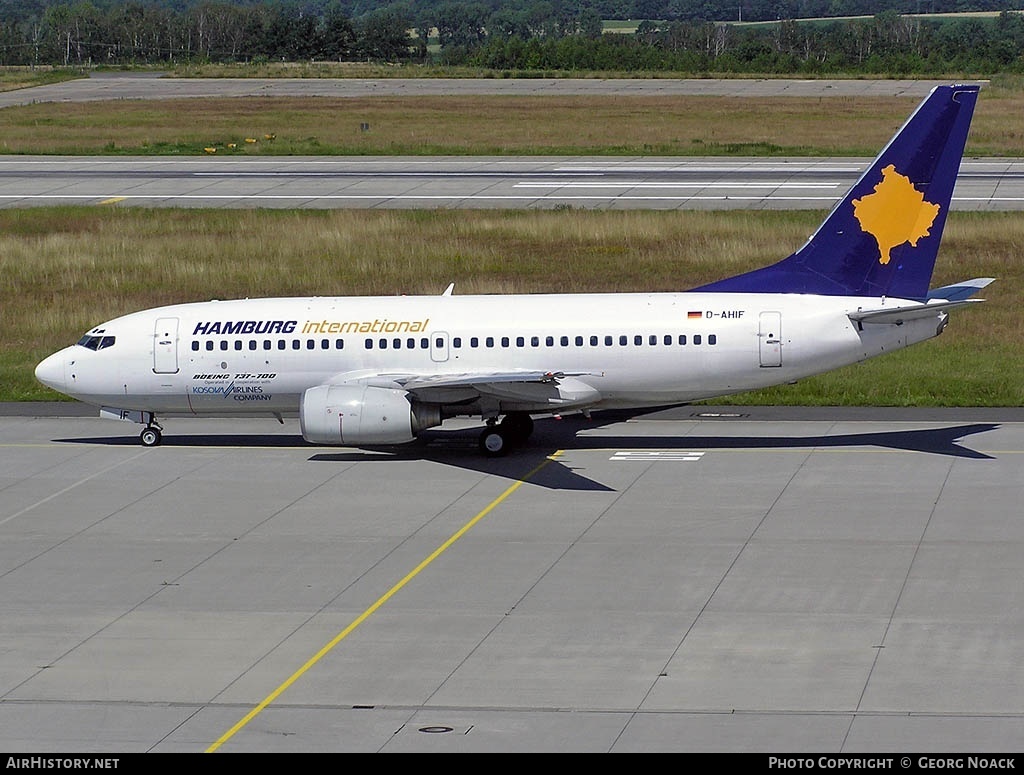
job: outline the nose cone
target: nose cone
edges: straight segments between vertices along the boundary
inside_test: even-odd
[[[36,379],[44,385],[62,393],[66,393],[67,385],[65,366],[66,362],[66,353],[62,350],[46,358],[38,364],[35,370]]]

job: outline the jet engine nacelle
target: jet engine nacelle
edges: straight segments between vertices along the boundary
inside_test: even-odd
[[[441,424],[440,407],[413,402],[407,392],[401,389],[360,385],[324,385],[308,389],[303,395],[299,412],[302,435],[309,442],[319,444],[356,446],[363,445],[405,443],[413,440],[419,431]]]

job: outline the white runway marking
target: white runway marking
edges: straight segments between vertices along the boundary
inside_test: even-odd
[[[644,165],[556,167],[555,172],[580,173],[613,173],[632,172],[636,173],[669,172],[707,172],[718,173],[727,168],[746,171],[752,170],[764,173],[776,173],[793,174],[794,166],[765,166],[744,161],[734,162],[724,160],[721,164],[704,166],[687,164],[671,165]],[[822,173],[843,173],[852,174],[864,172],[864,166],[823,166],[813,165],[812,171]]]
[[[614,461],[643,462],[662,461],[685,462],[699,462],[706,453],[702,451],[682,450],[622,450],[614,454],[609,460]]]
[[[772,181],[756,182],[703,181],[683,182],[616,181],[523,181],[515,184],[514,188],[590,188],[603,187],[696,188],[826,188],[832,189],[848,185],[840,182],[809,183]]]

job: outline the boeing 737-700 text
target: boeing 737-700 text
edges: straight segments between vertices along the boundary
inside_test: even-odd
[[[454,295],[451,288],[434,296],[273,298],[188,303],[135,312],[102,324],[39,364],[35,375],[44,385],[99,408],[102,415],[144,423],[140,438],[147,447],[161,443],[160,416],[237,415],[298,416],[303,437],[311,443],[355,447],[405,443],[454,416],[480,417],[484,424],[479,446],[485,455],[501,455],[530,436],[534,416],[675,405],[786,383],[894,351],[939,335],[947,326],[949,309],[981,300],[970,298],[992,280],[985,277],[928,290],[979,90],[977,85],[935,87],[801,249],[773,265],[679,293]]]

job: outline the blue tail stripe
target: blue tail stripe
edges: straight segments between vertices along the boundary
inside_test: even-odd
[[[923,299],[927,294],[980,86],[976,85],[953,85],[935,87],[802,248],[776,264],[696,288],[700,291],[876,296]],[[878,192],[880,186],[900,189],[911,198],[898,202],[905,220],[897,225],[914,235],[890,245],[883,236],[876,237],[877,228],[869,232],[863,213],[859,219],[855,204]],[[884,205],[878,218],[886,223],[891,219]],[[918,207],[925,213],[918,223]]]

